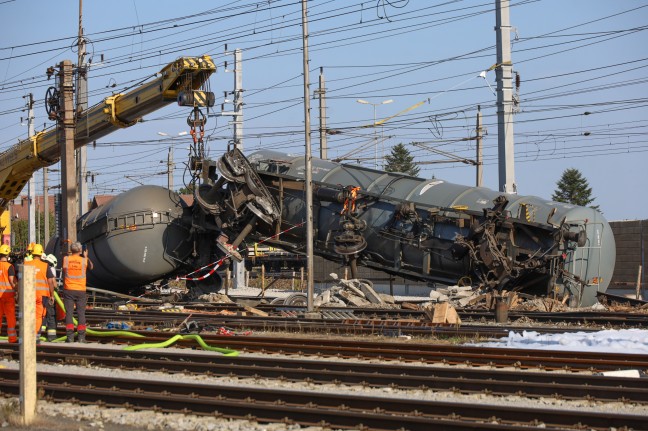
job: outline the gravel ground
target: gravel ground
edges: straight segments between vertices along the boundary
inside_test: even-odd
[[[21,429],[57,431],[78,430],[104,430],[108,431],[121,430],[170,430],[281,431],[298,430],[319,431],[323,428],[315,427],[303,428],[297,425],[275,424],[258,424],[246,421],[236,421],[206,417],[146,412],[137,412],[120,408],[116,409],[99,408],[95,406],[81,406],[69,404],[60,404],[38,401],[38,421],[29,428],[22,428],[16,425],[16,420],[2,416],[2,412],[15,411],[10,406],[0,407],[0,427],[7,429]],[[260,386],[266,388],[301,390],[331,393],[342,392],[363,395],[425,400],[549,408],[644,415],[648,418],[648,410],[644,406],[619,403],[596,403],[584,400],[573,401],[550,398],[530,399],[516,396],[500,397],[481,394],[463,395],[450,392],[423,390],[403,390],[388,388],[368,388],[352,385],[326,385],[284,382],[276,380],[222,377],[192,376],[154,372],[148,373],[119,370],[119,377],[140,377],[145,374],[150,379],[166,381],[190,381],[229,386],[246,387]],[[87,367],[68,365],[54,365],[38,364],[38,371],[69,372],[71,376],[79,374],[106,376],[114,376],[116,371],[97,367]],[[1,360],[0,367],[18,369],[18,362]],[[180,350],[187,355],[206,353],[200,350],[172,349],[176,351]],[[101,344],[102,348],[120,349],[123,347]],[[247,356],[270,356],[259,354],[243,353]],[[149,349],[155,351],[167,351],[170,349]],[[284,355],[273,355],[277,357],[291,357]],[[5,405],[10,401],[5,400]]]

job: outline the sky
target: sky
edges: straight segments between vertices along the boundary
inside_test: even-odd
[[[310,95],[316,90],[321,69],[326,82],[327,127],[337,132],[328,136],[329,157],[370,167],[383,166],[384,157],[395,144],[404,143],[420,166],[420,176],[468,185],[475,184],[475,166],[453,162],[429,149],[441,150],[463,159],[474,159],[475,113],[480,105],[486,132],[484,139],[484,186],[498,189],[495,71],[487,72],[485,80],[478,75],[496,63],[495,0],[434,1],[428,0],[309,0],[308,8]],[[550,198],[563,171],[576,167],[588,181],[596,201],[607,220],[648,219],[648,200],[636,198],[648,180],[646,134],[648,130],[648,34],[648,3],[637,0],[511,0],[513,71],[519,76],[518,107],[514,119],[515,178],[519,194]],[[160,0],[118,0],[111,2],[84,2],[83,21],[93,66],[89,70],[90,106],[151,76],[179,56],[210,54],[219,68],[209,83],[218,103],[210,114],[220,113],[224,92],[233,90],[232,56],[224,51],[241,48],[244,97],[243,145],[246,155],[262,147],[299,155],[304,153],[304,127],[301,4],[298,0],[196,2],[182,3]],[[0,13],[6,17],[0,30],[0,152],[27,137],[25,95],[34,93],[36,131],[50,126],[43,103],[47,88],[54,84],[45,77],[45,69],[67,58],[77,63],[76,44],[79,1],[0,0]],[[88,148],[89,194],[117,194],[140,184],[167,185],[166,160],[169,147],[173,147],[175,190],[188,178],[185,167],[189,143],[186,120],[188,109],[172,104],[145,117],[143,122],[98,140],[96,148]],[[215,159],[225,152],[234,130],[227,117],[209,116],[206,128],[208,154]],[[314,155],[319,155],[318,100],[311,100],[312,147]],[[357,102],[358,98],[375,104],[376,120],[387,119],[383,127],[365,127],[374,123],[374,106]],[[36,188],[40,191],[42,176],[36,173]],[[422,106],[402,112],[424,100]]]

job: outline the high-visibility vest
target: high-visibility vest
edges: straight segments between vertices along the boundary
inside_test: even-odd
[[[79,255],[64,256],[64,262],[63,267],[65,268],[64,287],[65,290],[69,290],[86,291],[86,277],[87,259]]]
[[[9,296],[13,297],[15,294],[13,287],[9,279],[9,271],[12,267],[12,264],[7,261],[0,261],[0,297],[9,297]]]
[[[35,287],[36,297],[50,297],[50,291],[48,281],[48,272],[49,266],[48,262],[44,261],[39,258],[32,259],[34,260],[24,262],[24,266],[31,266],[35,268]]]

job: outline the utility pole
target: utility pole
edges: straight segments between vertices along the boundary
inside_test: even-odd
[[[243,149],[243,99],[242,76],[242,51],[238,48],[234,50],[235,63],[234,78],[235,84],[234,97],[233,101],[234,109],[234,118],[233,122],[234,128],[234,135],[235,147],[238,148],[242,153]]]
[[[168,189],[172,191],[174,186],[173,179],[173,171],[174,167],[173,158],[173,147],[169,147],[168,154],[167,167],[168,185]]]
[[[35,217],[35,243],[42,244],[42,240],[40,237],[40,214],[38,202],[37,198],[34,203],[36,219]]]
[[[35,181],[32,175],[28,182],[28,243],[36,242],[36,225],[35,227],[36,213],[35,208],[36,200]],[[34,102],[32,93],[25,96],[28,100],[27,102],[28,114],[28,136],[33,139],[35,132],[33,109]]]
[[[242,70],[242,53],[240,49],[235,49],[233,53],[227,51],[227,45],[225,45],[225,55],[234,54],[234,87],[232,104],[233,102],[233,111],[223,111],[218,115],[223,116],[229,116],[233,117],[232,121],[229,123],[233,125],[233,132],[234,147],[239,149],[242,153],[243,149],[243,103]],[[227,92],[225,92],[225,103],[230,102],[227,99]],[[227,62],[225,62],[225,68],[227,72]]]
[[[326,104],[325,93],[326,95],[325,81],[323,71],[323,67],[320,67],[319,82],[319,88],[314,92],[318,95],[319,103],[319,124],[320,146],[320,158],[325,160],[327,157],[327,146],[326,123]]]
[[[517,193],[517,188],[515,180],[514,161],[513,107],[512,76],[512,68],[510,42],[510,15],[509,0],[496,0],[496,17],[497,61],[496,71],[497,93],[498,137],[499,191],[507,193]]]
[[[306,233],[305,238],[306,242],[307,282],[307,312],[313,313],[314,285],[314,256],[313,237],[314,233],[313,224],[312,170],[311,139],[310,108],[309,60],[308,57],[308,32],[307,9],[307,0],[302,0],[301,4],[302,8],[302,26],[304,90],[304,110],[305,132],[305,186],[304,190],[305,194],[306,214]]]
[[[476,187],[482,187],[483,183],[483,164],[482,141],[482,135],[483,131],[482,126],[482,115],[481,110],[478,104],[478,109],[476,123],[476,183]]]
[[[231,122],[233,126],[233,137],[234,147],[243,152],[243,96],[242,73],[242,54],[241,49],[236,48],[233,52],[234,58],[234,74],[233,111],[222,111],[219,116],[230,116],[233,118]],[[245,261],[243,260],[240,262],[234,260],[233,265],[233,270],[234,288],[240,288],[245,287]],[[225,47],[225,55],[233,54],[227,51],[227,44]],[[226,97],[224,102],[229,102]],[[227,62],[225,68],[227,70]]]
[[[242,76],[242,52],[238,47],[234,52],[234,62],[235,66],[234,75],[234,83],[235,85],[233,101],[234,114],[233,116],[234,138],[234,146],[243,153],[243,99]],[[234,282],[235,288],[240,288],[245,287],[245,260],[238,261],[234,259],[233,265],[234,275]],[[247,251],[242,255],[247,257]]]
[[[61,108],[59,112],[58,127],[62,129],[62,133],[59,133],[59,143],[61,151],[61,175],[62,201],[61,205],[62,213],[62,254],[68,253],[70,244],[76,241],[76,221],[77,217],[76,192],[76,182],[74,152],[74,143],[75,127],[73,103],[74,95],[72,62],[68,60],[60,62],[58,75],[59,81],[59,104]]]
[[[48,168],[44,166],[43,171],[43,195],[44,203],[43,201],[44,217],[44,240],[45,244],[49,239],[50,237],[49,228],[49,202],[48,179]]]
[[[77,97],[76,102],[76,109],[77,115],[86,110],[88,106],[88,94],[87,69],[85,65],[86,45],[82,24],[82,8],[83,0],[79,0],[79,12],[78,39],[77,41],[78,55],[76,81]],[[88,191],[86,178],[87,160],[87,148],[83,146],[76,150],[76,167],[78,208],[78,215],[82,215],[87,211]]]

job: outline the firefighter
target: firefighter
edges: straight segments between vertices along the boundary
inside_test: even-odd
[[[56,306],[55,302],[49,302],[48,300],[46,308],[46,314],[41,328],[41,332],[46,331],[48,341],[53,342],[56,338],[56,329],[57,325],[56,320]],[[41,258],[51,264],[50,269],[50,276],[54,277],[56,289],[58,286],[56,275],[57,258],[52,254],[44,255]]]
[[[7,324],[7,334],[9,343],[17,343],[15,305],[17,288],[17,281],[15,275],[15,270],[13,266],[8,260],[8,256],[11,250],[8,244],[2,244],[0,247],[0,329],[2,324],[2,317],[4,314]]]
[[[37,343],[40,343],[40,334],[42,322],[46,312],[46,307],[54,304],[54,299],[53,295],[55,286],[55,280],[50,263],[42,259],[44,251],[41,244],[34,244],[32,252],[33,260],[23,262],[25,266],[31,266],[35,268],[36,311],[36,323]]]
[[[63,297],[66,314],[66,331],[67,337],[66,342],[74,342],[74,332],[73,313],[75,304],[78,316],[78,342],[82,343],[86,343],[86,325],[85,310],[87,302],[86,287],[86,276],[87,270],[93,270],[93,263],[87,256],[87,250],[83,250],[80,242],[74,242],[70,247],[71,254],[64,257],[62,268],[63,290]]]
[[[29,261],[33,260],[33,258],[32,254],[35,244],[36,243],[29,243],[27,247],[26,252],[24,257],[24,261]]]

